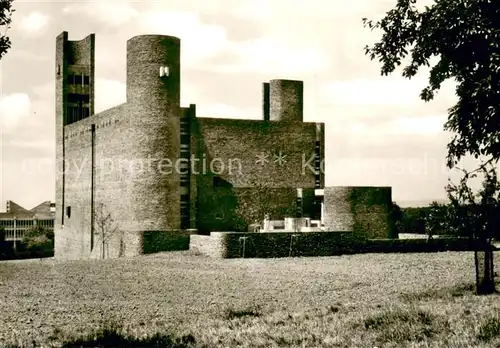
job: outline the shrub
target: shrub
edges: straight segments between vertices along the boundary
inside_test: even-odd
[[[26,253],[29,257],[40,257],[53,256],[54,242],[54,233],[39,226],[37,226],[28,230],[25,234],[22,241],[24,245]]]
[[[449,323],[443,318],[421,310],[413,310],[405,311],[400,309],[376,314],[365,319],[363,324],[366,330],[374,331],[377,335],[377,339],[380,343],[395,342],[400,344],[406,342],[416,342],[423,341],[436,335],[449,330]]]
[[[5,240],[6,236],[5,230],[3,226],[0,226],[0,260],[5,259],[3,260],[12,258],[13,252],[13,248],[11,243]]]

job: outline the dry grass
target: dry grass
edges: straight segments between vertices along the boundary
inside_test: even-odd
[[[138,343],[148,337],[167,340],[169,333],[190,338],[184,346],[203,347],[480,347],[498,347],[500,343],[500,295],[478,297],[473,294],[473,253],[397,254],[371,254],[316,258],[215,260],[180,252],[159,254],[127,259],[96,261],[50,261],[0,262],[0,343],[22,346],[39,345],[58,346],[78,336],[96,335],[94,331],[111,326],[109,332],[136,338]],[[500,255],[496,253],[496,270],[500,269]]]

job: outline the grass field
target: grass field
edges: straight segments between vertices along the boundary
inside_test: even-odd
[[[57,345],[71,337],[88,334],[104,326],[118,325],[125,334],[140,338],[159,332],[193,336],[197,347],[500,347],[500,295],[478,297],[473,294],[473,253],[395,254],[371,254],[316,258],[216,260],[180,252],[158,254],[134,258],[97,261],[66,261],[43,260],[0,262],[0,342],[19,345],[37,343],[43,346]],[[500,270],[500,254],[496,252],[495,270]]]

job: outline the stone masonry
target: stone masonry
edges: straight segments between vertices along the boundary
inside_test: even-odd
[[[144,235],[150,233],[185,236],[185,229],[231,230],[238,217],[234,215],[235,207],[251,195],[241,193],[256,186],[277,194],[270,194],[266,204],[284,213],[295,209],[296,188],[313,189],[324,185],[324,176],[317,171],[313,160],[316,148],[324,150],[324,125],[303,121],[303,85],[301,81],[271,80],[269,84],[268,107],[263,107],[263,120],[240,120],[197,117],[195,105],[180,107],[180,39],[171,36],[147,35],[132,37],[127,43],[127,102],[94,115],[94,33],[79,41],[69,41],[67,31],[56,37],[56,159],[57,165],[56,190],[55,257],[60,258],[78,258],[99,257],[102,238],[109,239],[106,245],[108,257],[141,255],[146,249]],[[186,148],[189,152],[189,160],[182,162]],[[187,225],[180,220],[183,213],[187,219]],[[233,171],[227,172],[229,163],[233,163]],[[229,207],[223,204],[226,199],[232,202]],[[249,200],[246,204],[263,204]],[[188,124],[187,132],[181,124]],[[71,111],[78,116],[68,116]],[[183,176],[185,169],[190,175]]]

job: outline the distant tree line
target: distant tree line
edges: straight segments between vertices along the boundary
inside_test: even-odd
[[[470,237],[473,232],[471,228],[466,228],[465,221],[462,221],[463,228],[460,228],[461,220],[474,216],[477,218],[481,216],[488,219],[492,225],[491,234],[491,238],[500,239],[500,206],[492,204],[490,205],[472,204],[470,203],[455,207],[452,203],[444,204],[433,201],[429,206],[421,207],[410,207],[402,208],[393,202],[393,211],[391,216],[395,229],[398,234],[425,234],[431,237],[434,235],[441,235],[461,237]]]
[[[447,206],[433,201],[429,206],[423,207],[411,207],[401,208],[395,203],[393,203],[393,211],[391,215],[397,233],[424,234],[428,234],[432,228],[434,235],[443,234],[449,235],[452,231],[446,231],[444,226],[439,225],[439,219],[447,215]],[[429,224],[431,218],[437,223],[431,227]]]

